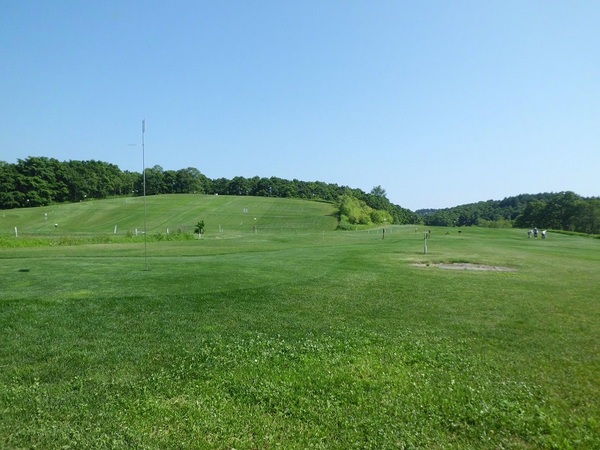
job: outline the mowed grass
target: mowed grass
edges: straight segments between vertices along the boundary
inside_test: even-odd
[[[148,196],[144,207],[144,197],[118,198],[109,200],[95,201],[2,211],[0,218],[0,234],[14,235],[14,228],[20,236],[54,237],[91,234],[109,236],[142,233],[145,226],[148,234],[193,233],[196,223],[204,220],[207,234],[218,233],[223,237],[249,232],[293,230],[298,231],[334,230],[337,225],[334,206],[329,203],[277,198],[199,195],[170,195]]]
[[[243,227],[230,234],[211,225],[202,240],[163,242],[130,243],[0,249],[0,448],[291,448],[375,448],[490,449],[503,448],[600,448],[600,286],[600,240],[550,233],[548,240],[529,240],[523,230],[433,228],[425,256],[422,227],[388,227],[384,238],[378,229],[349,232],[331,231],[326,212],[308,212],[314,204],[305,202],[304,214],[281,212],[289,206],[272,204],[282,225],[256,231]],[[432,265],[437,262],[466,262],[511,267],[512,272],[445,270]],[[251,212],[254,198],[221,200],[242,201]]]

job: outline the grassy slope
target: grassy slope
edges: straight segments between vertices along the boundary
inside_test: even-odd
[[[257,219],[279,224],[256,234],[242,227],[225,240],[216,226],[201,241],[153,242],[148,247],[150,271],[144,271],[143,250],[139,243],[47,248],[0,249],[0,414],[0,441],[3,447],[191,448],[599,448],[600,361],[599,240],[551,234],[549,240],[528,240],[520,230],[450,229],[433,229],[428,255],[423,255],[422,233],[411,227],[389,228],[384,241],[377,232],[331,232],[300,225],[329,220],[327,211],[308,212],[316,205],[304,202],[305,216],[280,218],[290,203],[274,201]],[[464,261],[514,267],[516,272],[472,272],[413,267],[412,262]],[[207,209],[204,215],[233,228],[241,215],[259,208],[247,199],[226,198],[233,204],[229,217]],[[195,223],[195,213],[180,220]],[[157,229],[166,225],[157,215]]]
[[[249,232],[255,226],[260,229],[285,228],[292,226],[299,229],[316,230],[335,230],[334,206],[328,203],[310,202],[300,200],[252,197],[190,195],[163,195],[147,197],[146,216],[148,233],[166,233],[167,228],[172,232],[178,231],[193,232],[194,226],[200,219],[206,222],[206,232]],[[93,201],[71,204],[55,205],[46,207],[3,211],[0,217],[0,233],[13,234],[16,226],[21,234],[40,234],[53,235],[58,234],[95,233],[112,234],[116,224],[118,234],[124,234],[128,231],[133,232],[136,228],[141,232],[144,227],[144,198],[134,198]]]

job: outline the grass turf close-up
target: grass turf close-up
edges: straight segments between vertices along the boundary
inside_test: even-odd
[[[600,449],[600,240],[549,232],[548,239],[528,239],[525,229],[431,228],[425,255],[422,226],[387,226],[385,236],[380,229],[335,230],[334,205],[306,201],[241,197],[184,195],[148,197],[147,247],[134,229],[144,229],[140,199],[112,200],[3,212],[0,243],[0,448],[191,448],[206,449],[303,448]],[[167,240],[167,233],[190,235],[198,219],[207,222],[204,236]],[[510,270],[471,270],[469,265]],[[464,264],[451,271],[440,264]]]

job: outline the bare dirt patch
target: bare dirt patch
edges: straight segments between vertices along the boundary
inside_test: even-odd
[[[516,271],[516,269],[502,266],[494,266],[481,264],[467,263],[417,263],[413,266],[420,267],[431,267],[444,269],[459,270],[482,271],[490,271],[511,272]]]

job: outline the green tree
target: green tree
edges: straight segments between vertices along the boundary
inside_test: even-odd
[[[197,168],[187,167],[189,168],[177,170],[175,180],[175,192],[180,193],[206,193],[206,178]]]
[[[272,196],[273,191],[273,187],[272,182],[269,178],[261,177],[256,182],[254,189],[254,195],[258,196],[267,197]]]
[[[353,225],[359,224],[363,224],[365,225],[371,223],[371,213],[374,211],[365,202],[349,195],[343,195],[339,197],[338,204],[338,208],[340,220],[344,220]]]
[[[22,206],[42,206],[50,204],[58,199],[62,199],[68,193],[68,189],[62,180],[57,179],[57,174],[60,164],[56,159],[44,157],[29,157],[24,160],[19,159],[16,166],[18,174],[17,181],[17,190],[24,195],[26,204]]]
[[[386,193],[385,189],[383,189],[381,185],[380,185],[373,187],[370,193],[371,195],[379,197],[386,197]]]
[[[370,214],[370,219],[372,223],[377,224],[391,224],[393,221],[393,219],[389,212],[384,210],[372,210]]]
[[[165,192],[164,177],[164,170],[160,165],[156,165],[153,167],[145,170],[146,194],[151,195],[161,194]],[[139,186],[139,193],[143,192],[143,186]]]
[[[221,195],[225,195],[229,194],[228,189],[229,184],[229,180],[225,178],[221,177],[223,178],[214,179],[212,182],[212,192],[210,193]]]
[[[20,207],[23,199],[17,190],[17,183],[18,173],[14,165],[1,161],[0,162],[0,209],[8,209]]]
[[[125,195],[138,195],[137,188],[142,185],[142,175],[137,172],[124,171],[120,177],[120,188],[121,192]]]
[[[238,176],[232,179],[229,183],[228,188],[228,193],[232,195],[236,195],[243,196],[250,195],[251,187],[250,181],[244,177]]]
[[[165,170],[163,173],[162,193],[169,194],[177,193],[176,187],[177,185],[177,172],[173,170]]]
[[[532,200],[525,206],[524,210],[517,218],[515,222],[515,226],[522,228],[532,228],[546,222],[545,211],[547,205],[545,201],[539,200]]]
[[[575,230],[575,224],[582,211],[582,200],[580,196],[570,191],[556,193],[546,205],[545,216],[546,223],[541,226],[545,227],[563,230]]]
[[[600,198],[591,198],[582,203],[581,211],[577,221],[577,230],[583,232],[590,234],[600,234]]]
[[[202,221],[197,222],[196,226],[195,224],[195,228],[194,232],[197,233],[199,238],[201,238],[202,234],[204,233],[205,225],[204,220],[200,220]]]

